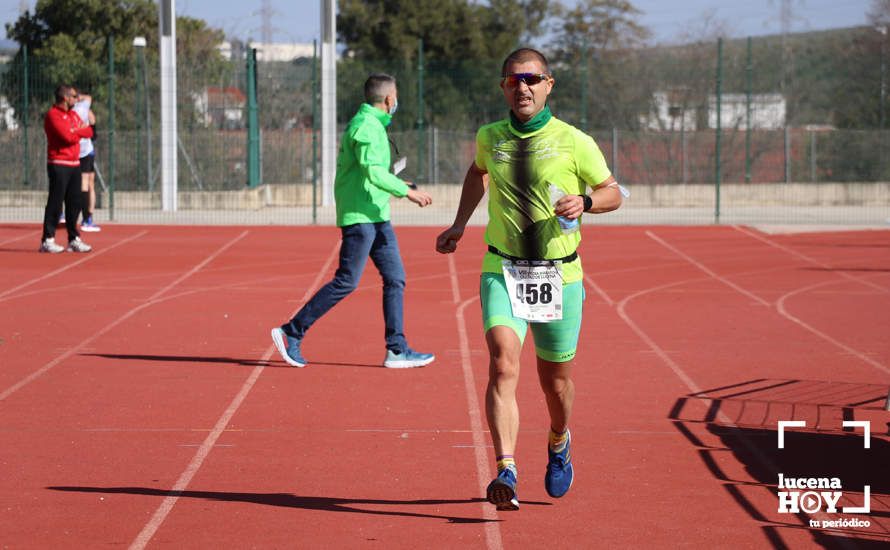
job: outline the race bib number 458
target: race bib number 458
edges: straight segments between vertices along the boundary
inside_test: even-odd
[[[518,264],[505,259],[502,264],[502,268],[514,316],[528,321],[539,322],[553,321],[562,319],[563,292],[562,277],[559,264],[553,265],[534,265]]]

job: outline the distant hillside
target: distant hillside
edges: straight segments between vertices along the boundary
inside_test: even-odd
[[[881,35],[869,27],[858,27],[792,34],[786,36],[776,35],[752,38],[752,67],[750,88],[753,93],[782,93],[788,101],[788,119],[791,125],[829,124],[841,127],[867,128],[877,126],[880,108],[881,66]],[[717,47],[715,41],[650,50],[642,55],[648,58],[653,75],[677,86],[694,86],[700,88],[702,93],[715,93]],[[745,93],[747,89],[747,39],[733,39],[723,42],[723,93]]]

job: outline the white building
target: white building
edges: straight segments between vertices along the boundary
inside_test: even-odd
[[[652,101],[649,114],[640,117],[640,124],[643,129],[658,131],[696,131],[696,111],[690,100],[689,90],[660,91],[653,93]]]
[[[198,122],[206,127],[215,127],[219,129],[239,129],[244,127],[244,110],[246,103],[246,97],[242,91],[235,87],[207,87],[202,93],[193,95]]]
[[[0,129],[5,130],[16,130],[18,127],[18,123],[15,117],[15,110],[9,102],[6,96],[0,96]]]
[[[772,94],[751,94],[751,128],[756,129],[780,129],[784,127],[786,122],[786,100],[781,94],[776,93]],[[721,94],[721,112],[720,121],[722,129],[746,129],[747,94]],[[717,124],[716,94],[711,94],[708,99],[708,122],[709,128],[715,129]]]
[[[252,42],[247,47],[257,49],[257,62],[283,61],[287,62],[299,58],[311,58],[313,55],[313,44],[268,43]]]
[[[255,48],[257,51],[257,61],[262,62],[269,62],[273,61],[284,62],[288,62],[298,58],[311,58],[313,55],[313,45],[310,43],[272,43],[250,42],[245,48]],[[242,54],[243,50],[239,51],[233,47],[231,42],[226,41],[219,44],[216,48],[225,59],[233,59],[233,56],[238,57]]]

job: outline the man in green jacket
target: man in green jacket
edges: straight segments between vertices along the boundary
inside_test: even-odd
[[[395,234],[390,221],[390,196],[405,197],[421,207],[431,205],[431,196],[390,172],[390,150],[386,130],[398,105],[396,79],[389,74],[372,74],[364,84],[365,100],[345,130],[338,156],[334,190],[338,225],[342,234],[338,268],[333,279],[318,291],[289,322],[271,331],[273,341],[284,361],[293,366],[304,367],[307,363],[300,350],[302,340],[311,325],[357,287],[369,256],[383,278],[383,299],[386,351],[384,366],[390,368],[422,367],[434,361],[434,354],[417,352],[409,347],[403,331],[403,301],[405,274]]]

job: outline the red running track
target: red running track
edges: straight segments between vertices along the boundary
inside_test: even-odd
[[[885,404],[890,376],[890,231],[766,235],[745,227],[586,227],[582,247],[587,298],[575,377],[578,396],[572,425],[576,482],[565,499],[551,500],[543,489],[547,417],[534,372],[532,345],[525,347],[519,396],[522,418],[518,455],[520,512],[498,513],[480,497],[495,471],[482,405],[488,369],[477,294],[483,230],[469,229],[457,255],[446,257],[432,252],[436,228],[398,227],[407,272],[406,327],[412,346],[437,353],[437,362],[424,369],[388,370],[380,367],[384,353],[379,276],[370,264],[359,289],[314,326],[303,345],[310,367],[290,369],[272,351],[268,334],[333,274],[338,244],[337,228],[111,226],[90,237],[93,254],[37,255],[39,229],[33,225],[0,225],[0,462],[0,545],[12,548],[127,546],[132,547],[392,548],[767,547],[870,547],[890,543],[890,445]],[[777,477],[838,477],[844,486],[838,506],[861,506],[865,484],[870,487],[870,513],[778,513]],[[777,421],[805,420],[808,427],[787,430],[784,449],[777,449]],[[821,528],[822,520],[868,520],[869,527]],[[870,421],[870,448],[865,450],[862,429],[841,427],[842,421]]]

